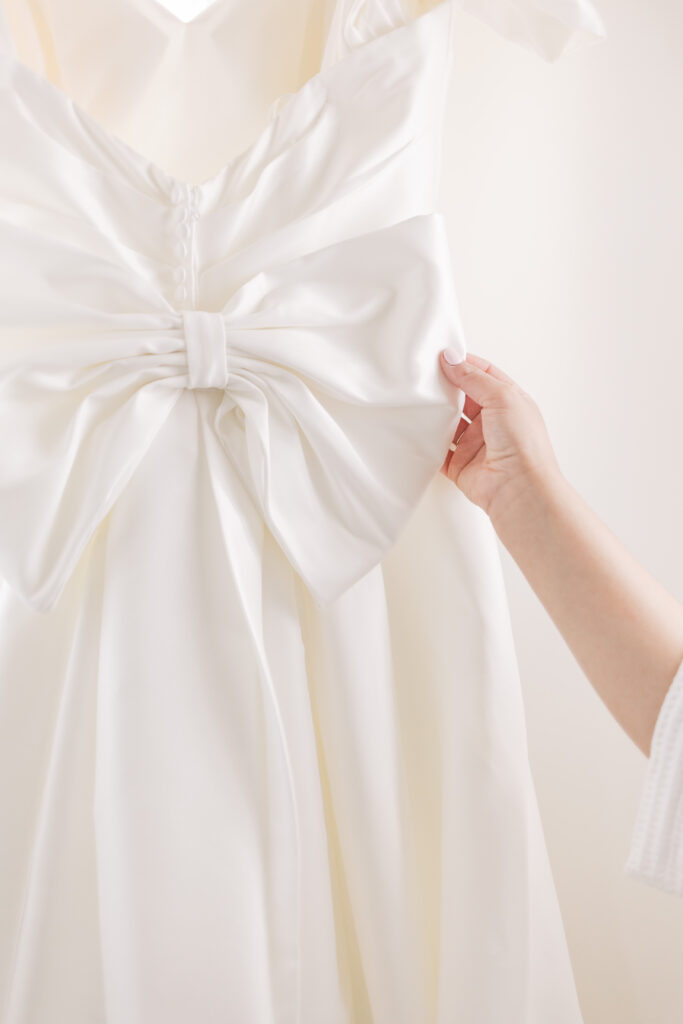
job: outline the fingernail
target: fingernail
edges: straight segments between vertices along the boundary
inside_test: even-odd
[[[460,354],[450,347],[446,347],[442,353],[444,358],[450,365],[456,365],[464,361],[464,358]]]

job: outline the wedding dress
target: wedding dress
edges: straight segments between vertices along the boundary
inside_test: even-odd
[[[523,708],[495,535],[486,516],[439,473],[465,397],[445,383],[436,356],[447,344],[465,353],[444,219],[435,207],[455,11],[467,11],[547,60],[604,34],[589,0],[218,0],[187,24],[154,0],[3,0],[0,9],[0,778],[0,988],[3,1024],[577,1024],[581,1017],[527,758]]]

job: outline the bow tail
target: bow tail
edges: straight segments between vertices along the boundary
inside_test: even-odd
[[[279,394],[263,405],[263,424],[251,413],[245,420],[246,439],[238,436],[240,428],[234,423],[221,431],[231,458],[259,508],[268,527],[319,606],[328,605],[375,566],[391,550],[433,476],[441,466],[460,414],[452,405],[415,409],[407,405],[390,409],[369,408],[361,415],[357,407],[350,408],[347,422],[342,410],[320,405],[305,416],[307,402],[298,394],[296,427],[292,425],[292,411]]]
[[[465,354],[462,325],[452,281],[445,229],[440,214],[417,216],[378,231],[351,238],[292,261],[251,283],[249,292],[235,299],[251,308],[232,309],[230,402],[221,403],[214,424],[228,459],[235,466],[273,535],[321,607],[332,602],[387,556],[444,459],[463,409],[465,394],[446,382],[438,363],[438,352],[448,345]],[[244,415],[235,417],[234,404]]]
[[[278,670],[279,659],[273,664],[268,653],[264,624],[269,617],[263,601],[274,599],[270,591],[264,595],[264,558],[265,526],[261,509],[253,501],[249,490],[244,484],[210,423],[202,419],[205,449],[225,554],[240,601],[245,626],[253,646],[264,703],[272,713],[282,759],[282,783],[287,810],[281,814],[278,795],[271,794],[274,808],[271,826],[277,867],[273,890],[276,911],[269,924],[274,943],[281,952],[273,966],[274,986],[283,1020],[299,1020],[298,989],[298,973],[300,969],[300,915],[302,854],[299,807],[293,755],[290,749],[289,734],[292,728],[287,715],[287,692],[280,698],[281,685],[287,681]],[[233,405],[226,395],[223,401],[223,413]]]
[[[56,604],[84,549],[132,475],[180,395],[180,390],[152,380],[144,356],[136,374],[124,358],[130,343],[124,334],[101,345],[96,337],[55,346],[22,350],[13,356],[13,367],[5,359],[0,376],[0,519],[0,576],[36,611],[48,611]],[[122,357],[122,367],[106,358],[113,351]]]

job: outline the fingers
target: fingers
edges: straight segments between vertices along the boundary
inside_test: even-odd
[[[458,363],[450,363],[445,357],[445,351],[450,355],[456,354],[446,349],[440,353],[440,365],[447,379],[466,394],[462,416],[456,428],[451,448],[447,452],[440,471],[456,483],[461,473],[479,454],[485,447],[481,411],[483,407],[494,408],[504,406],[510,395],[508,390],[512,387],[519,390],[515,381],[501,369],[482,357],[468,352],[466,358]]]
[[[457,444],[462,434],[470,425],[470,420],[463,418],[461,418],[456,428],[451,444]],[[448,468],[451,457],[453,453],[450,447],[439,470],[446,475],[448,475]]]
[[[459,441],[460,437],[470,424],[470,420],[463,417],[460,420],[456,428],[453,439],[453,442],[456,443]]]
[[[471,396],[466,395],[462,413],[470,420],[475,419],[480,413],[482,407],[477,403],[474,400]]]
[[[450,350],[443,350],[440,354],[440,365],[448,380],[460,389],[460,377],[455,377],[453,373],[454,364],[450,363],[444,356],[447,351],[452,358],[460,358],[460,354]],[[470,420],[476,417],[481,412],[481,408],[470,396],[466,394],[462,414]],[[471,358],[468,353],[467,359]]]
[[[463,413],[471,419],[475,419],[483,406],[498,406],[504,400],[507,388],[516,383],[509,376],[489,361],[468,352],[465,360],[455,364],[449,363],[442,350],[440,354],[440,364],[447,379],[461,389],[467,395]]]
[[[492,376],[498,379],[514,385],[515,381],[501,369],[486,359],[471,352],[466,355],[467,361],[472,363]]]
[[[450,479],[456,483],[461,472],[477,455],[485,444],[481,417],[477,417],[470,423],[461,420],[457,428],[463,425],[463,429],[456,433],[457,443],[454,450],[449,450],[440,470]]]

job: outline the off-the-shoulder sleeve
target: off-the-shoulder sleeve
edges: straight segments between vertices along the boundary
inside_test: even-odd
[[[550,62],[557,60],[565,51],[581,49],[602,41],[606,35],[605,27],[598,9],[592,0],[352,0],[346,9],[348,18],[346,27],[347,41],[351,46],[416,19],[442,4],[451,4],[453,8],[472,16],[485,23],[504,38],[533,52]]]
[[[659,713],[652,738],[650,755],[625,870],[627,874],[640,879],[668,892],[683,896],[683,661],[666,695]]]
[[[599,42],[606,36],[605,27],[597,7],[589,0],[445,0],[489,25],[503,37],[536,53],[548,61],[554,61],[566,51],[581,49]],[[405,2],[429,7],[429,0],[403,0]]]

